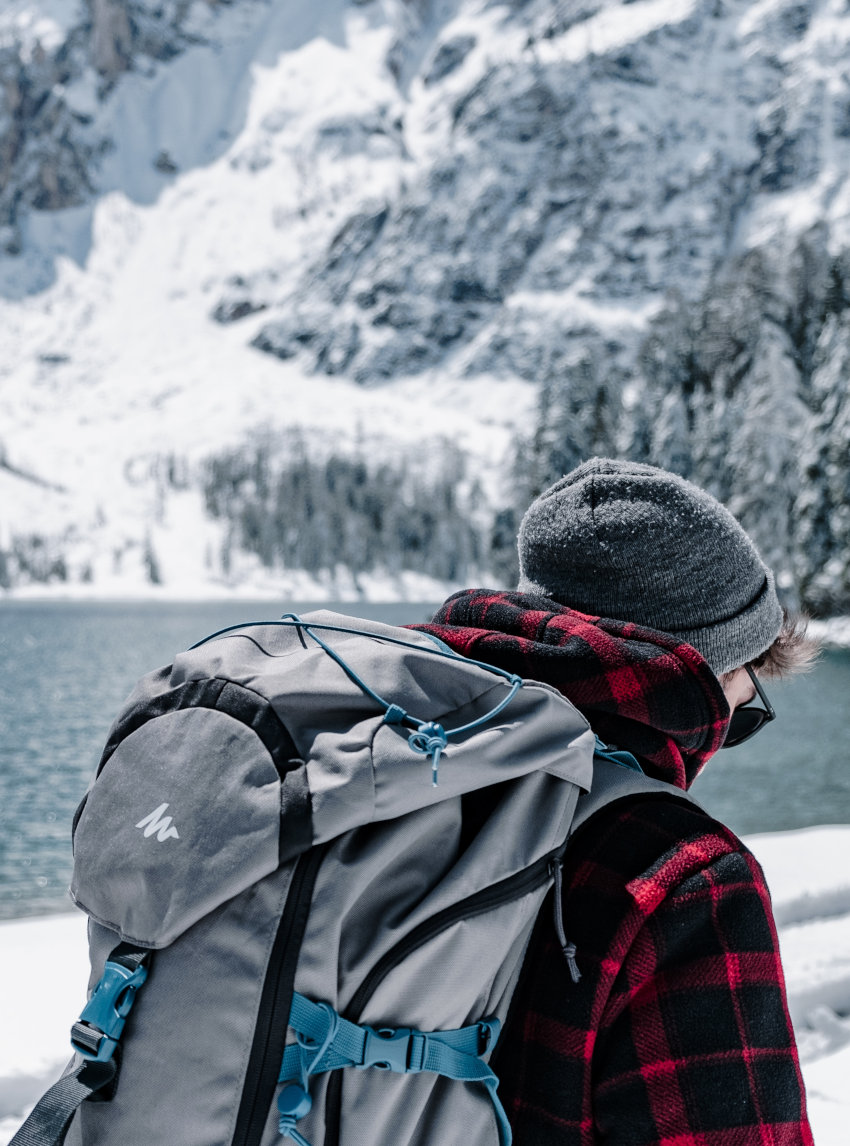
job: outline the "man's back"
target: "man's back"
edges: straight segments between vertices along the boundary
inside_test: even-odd
[[[665,797],[643,797],[606,808],[576,833],[564,865],[563,915],[583,978],[573,984],[551,926],[550,903],[542,908],[495,1064],[500,1092],[514,1130],[516,1146],[705,1146],[807,1146],[812,1142],[767,889],[757,862],[731,832],[695,807]]]

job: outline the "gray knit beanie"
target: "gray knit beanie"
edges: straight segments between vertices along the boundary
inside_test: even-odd
[[[520,591],[538,593],[585,613],[631,622],[664,631],[697,648],[717,676],[754,660],[772,644],[781,629],[782,614],[771,571],[765,566],[751,540],[728,510],[709,494],[676,475],[652,466],[596,457],[567,474],[537,498],[525,513],[519,529]]]

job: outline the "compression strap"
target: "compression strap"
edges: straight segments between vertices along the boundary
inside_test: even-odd
[[[279,1081],[286,1084],[278,1097],[280,1133],[300,1146],[310,1145],[296,1128],[297,1121],[308,1113],[313,1103],[309,1094],[309,1076],[349,1067],[361,1069],[372,1068],[400,1073],[433,1072],[458,1081],[483,1084],[487,1089],[497,1121],[500,1146],[511,1146],[511,1130],[503,1107],[497,1096],[498,1079],[483,1057],[492,1049],[499,1035],[500,1024],[497,1018],[482,1021],[463,1028],[426,1032],[409,1028],[376,1028],[346,1020],[325,1002],[315,1003],[295,991],[290,1016],[290,1025],[296,1033],[297,1042],[286,1047]]]

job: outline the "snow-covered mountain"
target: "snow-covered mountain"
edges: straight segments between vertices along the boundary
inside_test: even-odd
[[[844,375],[850,352],[850,17],[843,0],[507,0],[164,0],[7,0],[0,18],[0,552],[0,586],[50,582],[69,591],[121,591],[153,584],[187,592],[226,586],[268,591],[431,595],[460,580],[510,578],[516,515],[541,486],[592,452],[615,452],[675,468],[718,492],[757,537],[788,598],[825,613],[850,609],[850,400]]]

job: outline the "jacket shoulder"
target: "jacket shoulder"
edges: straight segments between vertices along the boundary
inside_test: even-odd
[[[572,890],[604,885],[610,894],[618,886],[646,912],[669,896],[687,895],[699,882],[764,884],[760,867],[746,846],[730,829],[695,804],[671,794],[655,793],[627,797],[605,806],[577,829],[568,849],[565,862],[565,881]]]

